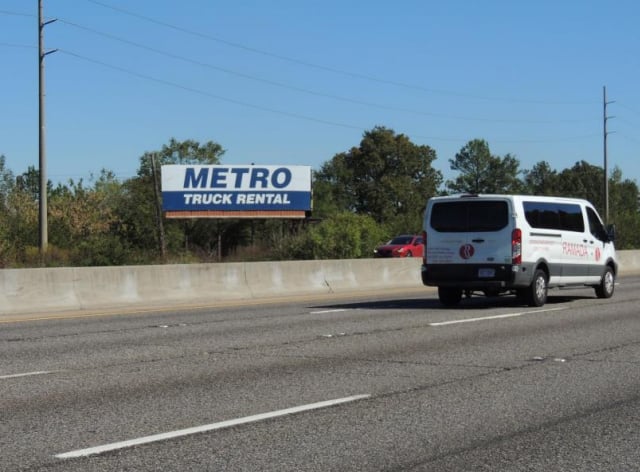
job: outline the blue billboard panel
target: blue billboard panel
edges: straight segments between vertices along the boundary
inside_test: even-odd
[[[162,169],[162,192],[163,210],[167,212],[204,212],[209,211],[218,212],[307,211],[311,210],[311,168],[307,166],[265,166],[185,165],[164,165]]]

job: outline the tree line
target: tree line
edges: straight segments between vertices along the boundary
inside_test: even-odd
[[[456,174],[454,179],[445,181],[441,172],[432,167],[437,154],[430,146],[413,144],[407,136],[384,127],[376,127],[364,133],[359,145],[335,155],[312,174],[313,216],[305,220],[164,219],[157,211],[159,202],[155,184],[162,164],[220,164],[225,151],[217,142],[178,141],[171,139],[157,151],[144,153],[140,158],[136,176],[120,181],[106,168],[88,184],[82,180],[47,186],[49,245],[43,261],[39,249],[39,173],[33,166],[17,176],[6,166],[6,157],[0,154],[0,267],[61,266],[80,266],[227,261],[354,258],[371,257],[374,246],[398,234],[419,233],[426,201],[429,197],[454,193],[516,193],[578,197],[590,200],[604,217],[604,169],[582,161],[577,162],[570,168],[556,170],[545,160],[538,162],[530,169],[521,169],[519,160],[512,154],[501,156],[492,154],[488,143],[481,139],[470,140],[448,163]],[[637,183],[623,177],[620,168],[614,168],[609,177],[609,222],[617,226],[617,249],[640,248],[640,218]]]

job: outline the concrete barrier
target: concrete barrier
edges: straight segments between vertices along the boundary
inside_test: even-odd
[[[62,311],[110,309],[144,307],[151,308],[185,304],[211,304],[222,301],[252,299],[298,295],[317,295],[365,290],[377,290],[422,287],[420,276],[420,259],[367,259],[206,264],[139,266],[25,269],[0,269],[0,315]],[[640,275],[640,251],[618,251],[621,275]]]
[[[189,300],[204,301],[221,292],[227,298],[251,298],[244,276],[242,264],[227,264],[215,266],[210,264],[191,265],[63,268],[0,270],[0,314],[49,311],[93,309],[127,306],[160,306]]]
[[[244,264],[245,277],[252,297],[257,298],[285,296],[292,294],[318,294],[330,292],[321,267],[320,261],[285,261],[281,262],[261,262]]]
[[[620,250],[622,251],[617,251],[617,255],[619,264],[619,275],[623,276],[628,275],[640,275],[640,250]]]

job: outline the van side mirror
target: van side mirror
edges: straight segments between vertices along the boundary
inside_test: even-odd
[[[611,242],[615,241],[616,234],[615,225],[613,224],[609,224],[606,229],[608,238]]]

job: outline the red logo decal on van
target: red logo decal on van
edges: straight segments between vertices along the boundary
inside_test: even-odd
[[[462,246],[461,245],[459,252],[460,257],[464,259],[468,259],[472,257],[474,254],[474,247],[470,244],[466,244]]]
[[[601,252],[599,248],[596,248],[595,253],[595,257],[596,261],[600,261],[601,256]]]

